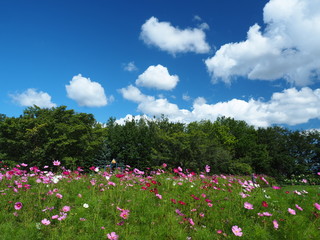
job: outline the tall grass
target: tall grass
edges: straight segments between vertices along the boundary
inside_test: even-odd
[[[83,174],[79,171],[72,172],[59,166],[54,166],[56,173],[20,165],[12,169],[1,168],[0,179],[0,240],[29,239],[84,239],[124,239],[128,240],[153,239],[249,239],[320,239],[320,225],[319,186],[302,185],[279,188],[267,177],[257,176],[255,184],[251,181],[251,177],[214,175],[204,171],[201,175],[185,172],[181,168],[167,171],[164,167],[148,174],[136,169],[132,170],[128,168],[124,172],[109,173],[93,168],[91,173]],[[236,226],[242,229],[235,232],[231,231]]]

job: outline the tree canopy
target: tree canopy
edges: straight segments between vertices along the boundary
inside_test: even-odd
[[[213,173],[242,174],[261,173],[277,177],[289,177],[293,175],[312,173],[320,171],[320,131],[293,131],[277,126],[257,129],[243,121],[222,117],[213,122],[207,120],[189,123],[171,122],[165,117],[149,119],[143,118],[128,120],[123,124],[118,124],[115,118],[111,118],[104,124],[98,123],[91,114],[77,113],[73,110],[68,110],[66,106],[62,106],[48,109],[34,106],[26,109],[20,117],[8,117],[3,114],[0,115],[0,158],[17,162],[23,162],[38,166],[51,165],[52,160],[59,160],[66,166],[72,168],[79,166],[88,167],[94,165],[102,165],[108,163],[114,158],[123,163],[138,168],[152,168],[165,163],[172,167],[180,166],[195,171],[203,171],[206,164],[210,166]]]

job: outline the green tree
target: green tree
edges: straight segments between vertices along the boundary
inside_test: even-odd
[[[38,166],[51,165],[53,160],[61,160],[65,166],[70,167],[82,166],[86,167],[92,164],[94,156],[101,146],[104,134],[104,130],[101,125],[96,122],[92,114],[76,113],[72,110],[67,110],[66,106],[62,106],[54,108],[41,108],[34,106],[26,109],[21,117],[15,118],[6,118],[0,126],[0,147],[5,152],[7,159],[19,162],[23,162]]]

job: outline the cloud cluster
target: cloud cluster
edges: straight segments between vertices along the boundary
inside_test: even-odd
[[[20,105],[23,106],[31,106],[36,105],[39,107],[43,108],[47,108],[56,107],[56,104],[51,102],[51,97],[48,93],[40,91],[39,92],[35,89],[30,88],[23,92],[24,93],[10,95],[11,98]]]
[[[78,75],[73,77],[69,84],[70,85],[66,85],[67,96],[71,99],[75,100],[78,104],[79,106],[94,107],[98,107],[107,105],[107,98],[105,94],[104,89],[99,83],[91,81],[89,78],[82,77],[81,73]]]
[[[320,89],[313,90],[307,87],[301,89],[300,91],[295,88],[286,89],[282,92],[274,93],[269,101],[265,102],[258,100],[251,99],[247,101],[235,99],[225,102],[220,102],[213,104],[208,104],[204,98],[200,97],[193,102],[192,110],[181,109],[175,104],[171,103],[165,98],[156,98],[142,94],[138,88],[132,86],[119,90],[125,99],[138,103],[138,111],[149,116],[159,116],[163,114],[173,121],[190,122],[194,121],[207,120],[215,121],[220,116],[231,117],[238,120],[244,120],[249,124],[258,127],[266,127],[275,124],[283,124],[294,125],[308,122],[310,119],[319,118],[320,114]]]
[[[283,78],[289,82],[301,86],[305,86],[320,80],[320,50],[319,46],[320,40],[320,1],[316,0],[271,0],[264,6],[264,20],[266,27],[264,31],[256,24],[250,27],[245,41],[225,44],[218,50],[212,58],[208,58],[205,62],[208,70],[211,74],[214,82],[221,80],[228,83],[236,76],[242,76],[254,80],[268,80],[270,81]]]
[[[168,69],[162,65],[158,64],[157,66],[149,66],[145,72],[140,75],[136,81],[136,85],[145,87],[154,88],[162,90],[171,90],[176,87],[177,84],[180,78],[176,75],[170,75]]]
[[[201,53],[206,53],[210,51],[210,47],[205,40],[206,36],[204,31],[209,25],[202,25],[203,27],[196,28],[190,29],[184,29],[182,30],[178,28],[173,26],[168,22],[160,22],[156,17],[151,17],[142,25],[141,30],[140,37],[146,44],[158,47],[162,50],[170,53],[171,54],[190,52]]]

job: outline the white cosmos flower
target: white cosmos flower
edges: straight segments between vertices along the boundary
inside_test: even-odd
[[[83,206],[85,208],[89,208],[89,205],[86,203],[84,203]]]

